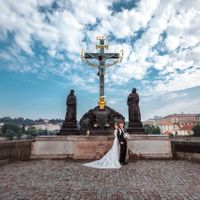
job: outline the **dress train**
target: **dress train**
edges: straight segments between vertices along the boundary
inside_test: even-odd
[[[121,164],[119,162],[119,144],[117,136],[117,132],[115,129],[114,134],[115,136],[112,147],[111,148],[101,159],[87,163],[83,164],[83,166],[94,168],[104,169],[115,168],[120,168],[121,166]]]

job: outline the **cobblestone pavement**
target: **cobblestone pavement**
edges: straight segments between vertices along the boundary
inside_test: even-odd
[[[120,169],[94,169],[81,166],[82,162],[75,162],[52,160],[44,160],[40,161],[18,162],[8,164],[0,167],[0,199],[43,199],[71,199],[125,199],[130,200],[134,199],[139,200],[156,199],[162,199],[166,200],[171,199],[185,199],[183,200],[195,199],[200,200],[200,163],[196,163],[188,161],[175,161],[171,160],[163,161],[151,161],[149,160],[132,162],[124,166]]]

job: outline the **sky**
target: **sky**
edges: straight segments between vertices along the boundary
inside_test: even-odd
[[[200,0],[110,0],[22,0],[18,1],[8,0],[0,0],[0,116],[20,117],[36,119],[41,118],[49,119],[54,118],[64,118],[66,110],[66,98],[70,90],[74,88],[77,99],[77,116],[79,120],[85,112],[97,105],[99,92],[99,85],[97,73],[97,69],[89,66],[81,60],[80,53],[82,49],[86,52],[96,52],[95,46],[97,43],[96,36],[107,35],[109,48],[106,52],[118,53],[121,49],[125,50],[122,62],[107,68],[105,78],[105,96],[107,105],[123,114],[127,120],[128,109],[127,104],[127,96],[135,86],[140,97],[140,108],[143,121],[156,115],[161,116],[176,113],[200,113]]]

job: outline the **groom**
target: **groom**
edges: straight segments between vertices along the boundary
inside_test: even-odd
[[[119,160],[120,164],[124,165],[125,164],[129,164],[125,162],[127,147],[127,142],[124,136],[125,131],[124,130],[124,123],[123,121],[119,121],[118,124],[117,137],[119,141],[120,147],[120,155]]]

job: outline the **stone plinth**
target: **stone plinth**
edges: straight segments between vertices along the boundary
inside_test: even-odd
[[[90,136],[82,138],[74,141],[74,159],[98,159],[102,157],[112,146],[113,141],[114,137],[112,136],[100,136],[102,137],[96,136]]]
[[[144,135],[148,133],[145,133],[145,129],[143,127],[142,122],[129,122],[127,131],[129,134],[133,134],[137,135],[140,134]]]
[[[83,159],[98,159],[101,157],[111,148],[114,136],[77,136],[71,135],[69,136],[43,136],[37,137],[35,141],[32,144],[32,154],[31,158],[33,159],[42,158],[62,158]]]
[[[114,129],[112,128],[107,128],[103,129],[99,128],[100,129],[90,129],[90,135],[96,135],[103,136],[106,135],[104,136],[108,135],[112,136],[114,131]],[[87,131],[84,132],[87,134]]]
[[[79,135],[80,133],[80,132],[77,127],[77,124],[75,124],[68,122],[64,121],[64,122],[61,129],[57,134],[58,135]]]
[[[102,157],[111,147],[113,142],[114,136],[87,136],[81,135],[77,136],[73,135],[67,136],[41,136],[36,138],[32,144],[32,148],[31,159],[64,159],[68,158],[75,159],[98,159]],[[129,155],[130,159],[157,158],[157,159],[168,158],[172,158],[171,147],[171,142],[167,136],[145,135],[130,135],[130,138],[128,140]]]
[[[171,142],[168,137],[169,136],[157,135],[130,135],[130,137],[128,141],[129,155],[130,159],[143,159],[147,158],[157,159],[172,158],[171,143]]]
[[[84,114],[80,120],[80,126],[81,134],[83,134],[88,130],[90,130],[90,134],[93,135],[99,135],[97,136],[104,135],[113,135],[114,124],[121,120],[124,121],[125,118],[119,113],[117,112],[113,109],[107,106],[106,105],[104,109],[100,109],[99,106],[94,107],[96,108],[91,109],[86,113]]]
[[[50,158],[71,158],[73,157],[74,149],[74,143],[72,138],[65,136],[40,136],[39,138],[38,136],[32,144],[32,150],[31,157],[32,159],[39,158],[45,159],[45,158],[49,159]]]

